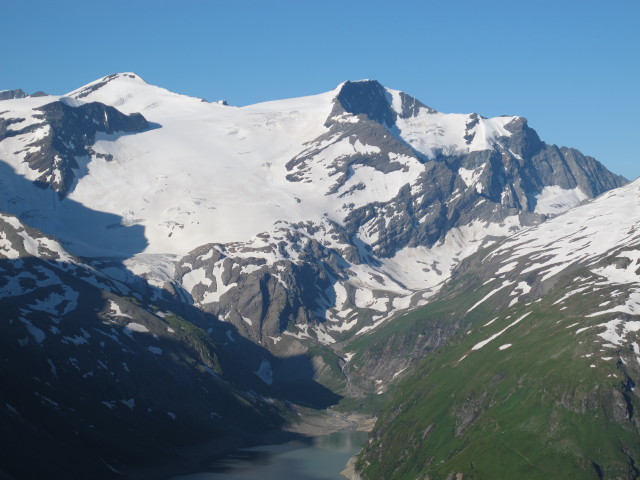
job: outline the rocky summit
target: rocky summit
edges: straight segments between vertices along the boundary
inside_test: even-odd
[[[1,410],[4,438],[19,438],[15,448],[5,452],[0,469],[20,479],[26,452],[38,445],[52,448],[50,458],[29,464],[33,475],[45,473],[47,462],[79,455],[85,459],[66,475],[89,470],[107,477],[124,474],[146,462],[158,462],[176,449],[208,439],[236,439],[238,444],[256,443],[256,435],[285,430],[299,410],[349,409],[354,398],[360,403],[385,392],[429,354],[467,326],[466,315],[421,325],[405,319],[441,303],[464,270],[486,249],[494,249],[486,264],[519,278],[501,280],[512,309],[550,290],[554,284],[525,276],[532,255],[550,257],[549,243],[516,248],[504,238],[548,238],[544,227],[572,209],[628,183],[576,149],[545,144],[523,117],[441,113],[406,94],[372,80],[348,81],[323,94],[240,107],[184,96],[149,84],[134,73],[113,74],[61,96],[0,91],[0,309],[3,313]],[[549,267],[549,279],[574,255],[581,256],[579,229],[575,239]],[[497,286],[497,273],[466,284],[477,295]],[[117,442],[127,431],[131,442]]]

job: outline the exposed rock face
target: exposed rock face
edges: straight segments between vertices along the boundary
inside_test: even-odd
[[[24,98],[28,96],[30,96],[21,89],[16,89],[12,90],[6,90],[0,91],[0,101],[5,100],[7,100],[19,98]]]
[[[320,228],[311,225],[293,225],[288,228],[281,228],[272,235],[266,234],[258,236],[253,244],[204,245],[179,261],[176,269],[175,280],[189,291],[197,305],[203,310],[212,313],[234,325],[250,339],[276,349],[281,336],[285,332],[293,337],[308,336],[309,326],[321,327],[322,332],[331,326],[326,324],[328,315],[327,309],[334,307],[336,301],[333,286],[339,280],[347,280],[349,264],[344,257],[352,260],[358,256],[357,249],[347,243],[344,252],[325,246],[311,235]],[[341,233],[335,225],[329,232],[336,237]]]
[[[8,100],[24,98],[30,97],[34,98],[36,97],[47,96],[46,92],[38,91],[31,94],[28,94],[21,89],[15,89],[13,90],[6,90],[0,91],[0,101],[4,100]]]
[[[79,171],[85,166],[87,159],[94,153],[90,147],[95,143],[97,133],[108,134],[140,132],[148,128],[149,124],[141,114],[124,115],[114,108],[98,103],[90,103],[72,107],[62,99],[37,108],[37,112],[33,117],[40,122],[22,128],[8,129],[11,125],[20,123],[25,119],[0,119],[0,141],[9,137],[32,134],[38,139],[25,146],[26,154],[24,160],[30,168],[40,173],[36,181],[44,187],[50,187],[62,197],[66,196],[72,188]]]

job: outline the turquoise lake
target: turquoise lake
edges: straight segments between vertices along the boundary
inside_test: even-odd
[[[174,477],[173,480],[284,480],[346,480],[340,474],[349,459],[359,451],[367,438],[367,432],[342,431],[326,435],[280,445],[262,446],[238,450],[218,461],[206,472]]]

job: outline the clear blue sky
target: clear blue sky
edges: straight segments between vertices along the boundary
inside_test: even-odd
[[[449,0],[431,1],[289,0],[164,1],[158,0],[0,1],[0,39],[3,49],[0,65],[0,89],[20,88],[62,94],[112,72],[134,71],[149,82],[177,92],[214,100],[223,98],[236,105],[323,92],[348,79],[375,78],[390,88],[401,89],[442,112],[477,112],[485,116],[524,115],[545,141],[577,148],[597,158],[610,169],[631,179],[640,176],[640,13],[640,0],[532,0]]]

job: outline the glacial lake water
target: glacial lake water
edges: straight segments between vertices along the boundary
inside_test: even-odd
[[[331,434],[288,443],[280,445],[262,446],[238,450],[216,461],[207,472],[174,477],[173,480],[304,480],[346,480],[340,474],[349,459],[359,451],[367,438],[367,432],[342,431]]]

